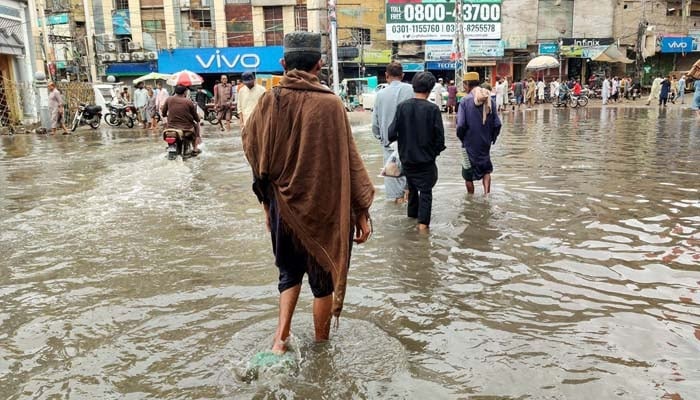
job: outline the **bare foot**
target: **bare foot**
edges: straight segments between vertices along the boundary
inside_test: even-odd
[[[429,225],[424,224],[420,223],[422,224],[418,224],[417,227],[418,231],[422,233],[426,233],[429,232]]]
[[[272,352],[277,355],[281,355],[287,352],[287,346],[285,342],[277,339],[276,338],[272,347]]]

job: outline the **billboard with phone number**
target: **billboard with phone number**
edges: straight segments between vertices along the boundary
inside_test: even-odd
[[[386,7],[386,39],[396,41],[423,40],[450,40],[454,38],[456,29],[455,20],[455,0],[387,0]],[[462,15],[465,38],[474,39],[501,39],[501,0],[463,0]]]

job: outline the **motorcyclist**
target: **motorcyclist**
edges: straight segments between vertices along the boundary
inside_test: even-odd
[[[198,147],[200,140],[200,120],[195,103],[191,100],[187,94],[188,88],[184,86],[179,85],[174,88],[174,95],[169,97],[165,102],[162,108],[162,116],[167,118],[167,128],[179,129],[185,132],[192,132],[195,137],[192,154],[195,155],[200,153]]]
[[[560,87],[559,99],[558,100],[559,104],[566,104],[567,101],[569,97],[571,89],[570,89],[568,84],[562,84]]]

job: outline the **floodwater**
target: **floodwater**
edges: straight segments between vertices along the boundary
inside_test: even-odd
[[[451,120],[446,116],[448,149],[439,160],[440,178],[435,190],[432,231],[427,235],[417,234],[403,207],[383,201],[380,150],[371,135],[369,112],[352,115],[356,140],[379,192],[372,210],[375,233],[368,244],[355,248],[344,312],[329,344],[312,343],[311,292],[305,285],[292,329],[297,368],[282,373],[262,374],[253,382],[240,376],[251,356],[270,346],[276,319],[277,277],[261,210],[250,189],[251,180],[238,133],[222,134],[208,126],[202,156],[186,161],[167,161],[161,139],[140,131],[82,129],[71,137],[1,136],[0,142],[0,399],[625,399],[698,398],[700,380],[700,123],[688,111],[621,108],[516,112],[504,115],[504,130],[493,152],[495,170],[491,197],[466,196],[460,173],[460,155]]]

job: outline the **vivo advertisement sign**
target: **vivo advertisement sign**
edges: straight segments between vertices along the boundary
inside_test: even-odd
[[[661,39],[661,53],[687,53],[693,51],[693,42],[692,37],[665,37]]]
[[[186,69],[199,74],[218,73],[242,73],[248,71],[270,73],[283,71],[280,61],[283,57],[283,46],[269,46],[267,47],[243,47],[221,48],[181,48],[170,50],[160,50],[158,57],[158,73],[174,73]]]

